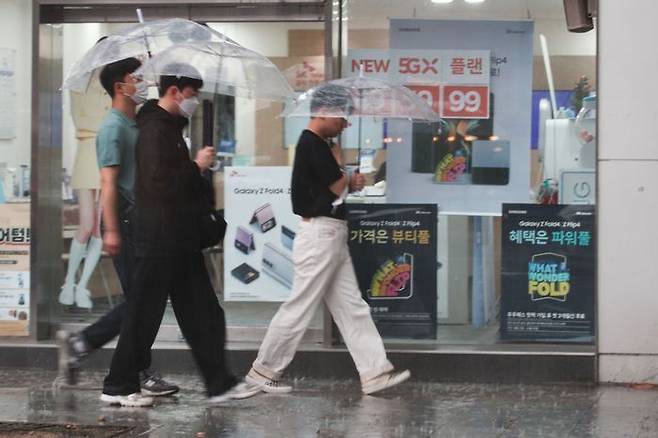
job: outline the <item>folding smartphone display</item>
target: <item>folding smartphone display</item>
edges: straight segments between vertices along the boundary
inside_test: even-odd
[[[442,125],[441,123],[414,122],[412,126],[412,141],[411,154],[412,158],[411,171],[414,173],[425,173],[430,174],[434,173],[434,168],[437,161],[438,147]]]
[[[257,224],[262,232],[266,232],[272,229],[276,226],[276,222],[271,204],[267,203],[255,210],[255,211],[250,221],[250,224],[258,223]]]
[[[255,250],[254,238],[253,234],[241,226],[238,226],[235,237],[234,244],[237,249],[245,254],[249,254],[250,250]]]
[[[294,249],[293,248],[293,242],[295,238],[296,234],[295,232],[285,226],[281,225],[281,239],[282,245],[290,250]]]
[[[510,176],[510,142],[506,140],[498,140],[494,141],[486,140],[474,140],[472,146],[472,166],[471,170],[472,176],[472,183],[482,185],[508,185]]]
[[[294,269],[293,261],[287,253],[271,244],[272,243],[266,243],[263,248],[262,263],[262,268],[264,272],[287,287],[292,288]]]
[[[245,284],[249,284],[255,280],[259,277],[259,273],[252,267],[245,262],[232,270],[231,273],[234,277],[240,281]]]

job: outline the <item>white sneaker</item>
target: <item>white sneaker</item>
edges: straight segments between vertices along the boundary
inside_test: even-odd
[[[376,377],[362,384],[362,392],[367,395],[375,393],[391,387],[403,382],[410,378],[411,375],[409,370],[402,371],[392,371]]]
[[[256,395],[261,392],[261,388],[247,383],[245,382],[241,382],[229,390],[219,395],[208,398],[208,403],[213,404],[218,404],[226,402],[230,400],[236,400],[245,399]]]
[[[292,386],[288,385],[283,385],[277,380],[271,379],[259,373],[252,368],[249,372],[245,377],[245,381],[250,384],[254,386],[264,392],[277,394],[288,393],[292,391]]]
[[[111,405],[119,405],[129,407],[148,407],[152,406],[154,401],[152,397],[146,397],[139,393],[135,393],[128,395],[109,395],[102,393],[100,400]]]
[[[78,307],[88,309],[92,309],[93,305],[91,298],[91,294],[89,290],[76,287],[75,292],[75,302]]]
[[[59,302],[63,305],[69,306],[74,304],[75,298],[75,284],[71,283],[66,283],[61,287],[61,291],[59,295]]]

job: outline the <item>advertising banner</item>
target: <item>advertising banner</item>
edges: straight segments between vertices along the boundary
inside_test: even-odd
[[[370,305],[373,318],[382,336],[419,339],[436,338],[437,320],[437,206],[424,204],[348,204],[349,236],[349,246],[358,282],[364,298]]]
[[[364,75],[399,83],[405,85],[427,101],[428,105],[444,118],[489,118],[490,54],[488,50],[428,50],[406,49],[395,50],[367,49],[348,50],[345,76],[357,76],[363,68]]]
[[[227,167],[225,171],[225,219],[228,225],[224,242],[224,296],[226,301],[283,301],[290,295],[293,277],[292,246],[299,223],[299,218],[293,214],[290,197],[290,188],[292,171],[292,167],[261,167]]]
[[[0,336],[29,336],[30,301],[30,245],[31,241],[30,218],[30,204],[0,204]]]
[[[533,23],[529,21],[479,21],[392,19],[390,23],[390,51],[352,51],[346,68],[357,71],[362,64],[366,75],[386,77],[406,85],[426,99],[442,117],[442,121],[435,123],[413,122],[405,120],[387,120],[386,136],[394,140],[387,144],[387,202],[435,202],[441,205],[441,214],[500,216],[502,203],[528,202],[530,179],[530,149],[533,45]]]
[[[526,204],[505,204],[503,208],[502,263],[501,340],[550,342],[563,341],[586,343],[594,342],[595,239],[595,211],[593,206],[541,205]]]

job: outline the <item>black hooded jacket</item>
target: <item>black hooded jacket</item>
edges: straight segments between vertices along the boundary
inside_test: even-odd
[[[192,161],[182,134],[183,129],[188,122],[185,118],[173,115],[158,105],[157,100],[150,100],[142,107],[136,118],[139,129],[136,151],[135,210],[134,238],[137,256],[157,257],[164,256],[181,255],[201,250],[199,232],[200,202],[201,196],[212,196],[212,188],[209,182],[202,177],[198,166]]]

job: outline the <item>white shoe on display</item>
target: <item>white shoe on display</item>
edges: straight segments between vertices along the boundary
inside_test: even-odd
[[[259,373],[252,368],[249,372],[245,377],[245,381],[253,386],[253,387],[258,388],[263,392],[277,394],[288,393],[292,391],[292,386],[288,385],[284,385],[277,380],[271,379]]]
[[[77,287],[75,290],[75,302],[78,307],[88,309],[92,309],[93,305],[91,298],[91,294],[89,290]]]
[[[66,283],[61,287],[61,291],[59,295],[59,302],[63,305],[69,306],[74,304],[75,298],[75,292],[76,286],[72,283]]]
[[[375,393],[391,387],[403,382],[410,378],[411,375],[409,370],[402,371],[393,371],[385,373],[370,380],[362,384],[362,392],[367,395]]]
[[[139,393],[135,393],[128,395],[109,395],[103,393],[100,398],[102,402],[112,405],[118,405],[128,407],[148,407],[152,406],[154,401],[152,397],[146,397]]]

